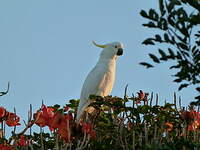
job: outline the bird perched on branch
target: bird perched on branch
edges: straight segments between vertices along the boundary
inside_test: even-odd
[[[107,96],[111,93],[114,83],[115,80],[116,64],[117,57],[123,54],[123,44],[118,42],[109,43],[104,45],[97,44],[93,40],[93,44],[98,47],[103,48],[98,61],[96,65],[87,76],[83,85],[80,97],[80,101],[77,112],[77,116],[76,118],[78,123],[85,112],[87,107],[90,103],[89,97],[90,95],[94,95],[103,96],[101,97]]]

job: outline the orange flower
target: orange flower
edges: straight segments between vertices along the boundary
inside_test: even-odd
[[[170,130],[171,132],[173,128],[173,124],[169,122],[167,122],[165,123],[166,129],[166,130],[170,132]]]
[[[11,126],[16,126],[20,125],[19,120],[20,122],[20,118],[15,114],[10,112],[9,111],[8,116],[6,120],[6,123],[7,125],[13,127]]]

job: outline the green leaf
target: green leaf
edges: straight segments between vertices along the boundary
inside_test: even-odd
[[[161,18],[158,22],[157,25],[161,30],[165,30],[165,32],[168,28],[168,24],[166,19],[165,18]]]
[[[155,10],[154,9],[150,9],[149,12],[149,19],[156,21],[158,21],[159,16]]]
[[[181,84],[178,89],[179,91],[184,88],[188,86],[190,84]]]
[[[200,87],[197,87],[196,89],[199,93],[200,91]]]
[[[156,34],[155,36],[155,40],[159,42],[162,42],[162,39],[160,35]]]
[[[145,40],[142,42],[142,44],[147,45],[154,45],[154,41],[153,43],[152,38],[149,38]]]
[[[158,50],[161,56],[160,60],[167,60],[167,56],[165,52],[162,50],[160,49]]]
[[[181,42],[177,44],[179,47],[183,49],[188,51],[189,49],[187,45],[183,43],[181,43]]]
[[[167,43],[171,42],[170,41],[169,37],[167,33],[164,33],[164,38]]]
[[[169,68],[171,69],[175,69],[180,68],[180,67],[179,63],[178,65],[174,65]]]
[[[143,26],[151,28],[156,28],[157,27],[154,22],[150,21],[150,22],[146,24],[142,24]]]
[[[175,27],[175,21],[172,15],[173,14],[169,14],[169,17],[168,15],[167,20],[171,26]]]
[[[160,63],[159,59],[154,55],[153,54],[149,54],[150,58],[156,63]]]
[[[178,0],[173,0],[171,1],[175,4],[173,5],[181,5],[181,2]]]
[[[178,50],[177,53],[176,58],[181,60],[182,58],[182,56],[180,52]]]
[[[143,9],[140,13],[141,16],[145,18],[148,18],[148,15],[147,14]]]
[[[141,62],[140,65],[142,65],[146,67],[147,68],[152,68],[154,66],[150,64],[145,62]]]
[[[178,78],[172,81],[174,82],[178,82],[178,83],[182,81],[182,79]]]
[[[166,12],[164,9],[164,7],[163,0],[159,0],[159,7],[161,15],[162,15],[163,17]]]
[[[189,37],[190,36],[188,32],[188,31],[189,30],[184,27],[178,29],[180,30],[180,31],[184,36]]]
[[[174,59],[175,59],[175,55],[172,49],[170,48],[168,48],[169,53],[171,58]]]
[[[170,2],[168,6],[167,4],[167,9],[169,13],[171,12],[175,5],[173,2]]]

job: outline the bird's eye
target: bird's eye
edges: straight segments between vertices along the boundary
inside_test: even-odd
[[[117,48],[117,46],[114,47]]]

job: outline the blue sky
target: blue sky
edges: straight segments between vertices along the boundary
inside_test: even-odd
[[[156,48],[140,45],[145,38],[155,34],[150,30],[145,29],[141,24],[147,21],[139,15],[140,9],[157,8],[157,4],[155,0],[142,0],[138,1],[128,0],[124,1],[110,0],[103,0],[99,1],[95,0],[74,1],[62,0],[36,0],[32,1],[22,0],[12,0],[8,1],[0,1],[0,64],[1,68],[0,81],[0,88],[2,92],[7,86],[7,82],[10,81],[11,87],[9,92],[6,96],[0,97],[1,105],[5,107],[10,111],[15,107],[19,115],[26,119],[26,115],[30,104],[32,104],[34,111],[41,106],[42,99],[46,105],[59,104],[64,105],[70,99],[78,99],[80,94],[81,88],[85,78],[88,73],[96,63],[100,52],[100,49],[92,45],[91,41],[94,40],[101,44],[116,41],[121,41],[125,46],[124,55],[118,59],[115,85],[111,95],[123,96],[125,85],[129,83],[128,94],[135,93],[141,89],[146,92],[153,92],[159,94],[159,98],[161,103],[165,100],[172,102],[173,92],[177,92],[178,84],[172,83],[173,79],[171,76],[172,71],[168,69],[169,64],[162,64],[152,69],[146,69],[138,64],[139,62],[149,60],[147,53]],[[188,88],[176,93],[182,97],[183,105],[187,105],[192,100],[196,93],[193,88]]]

